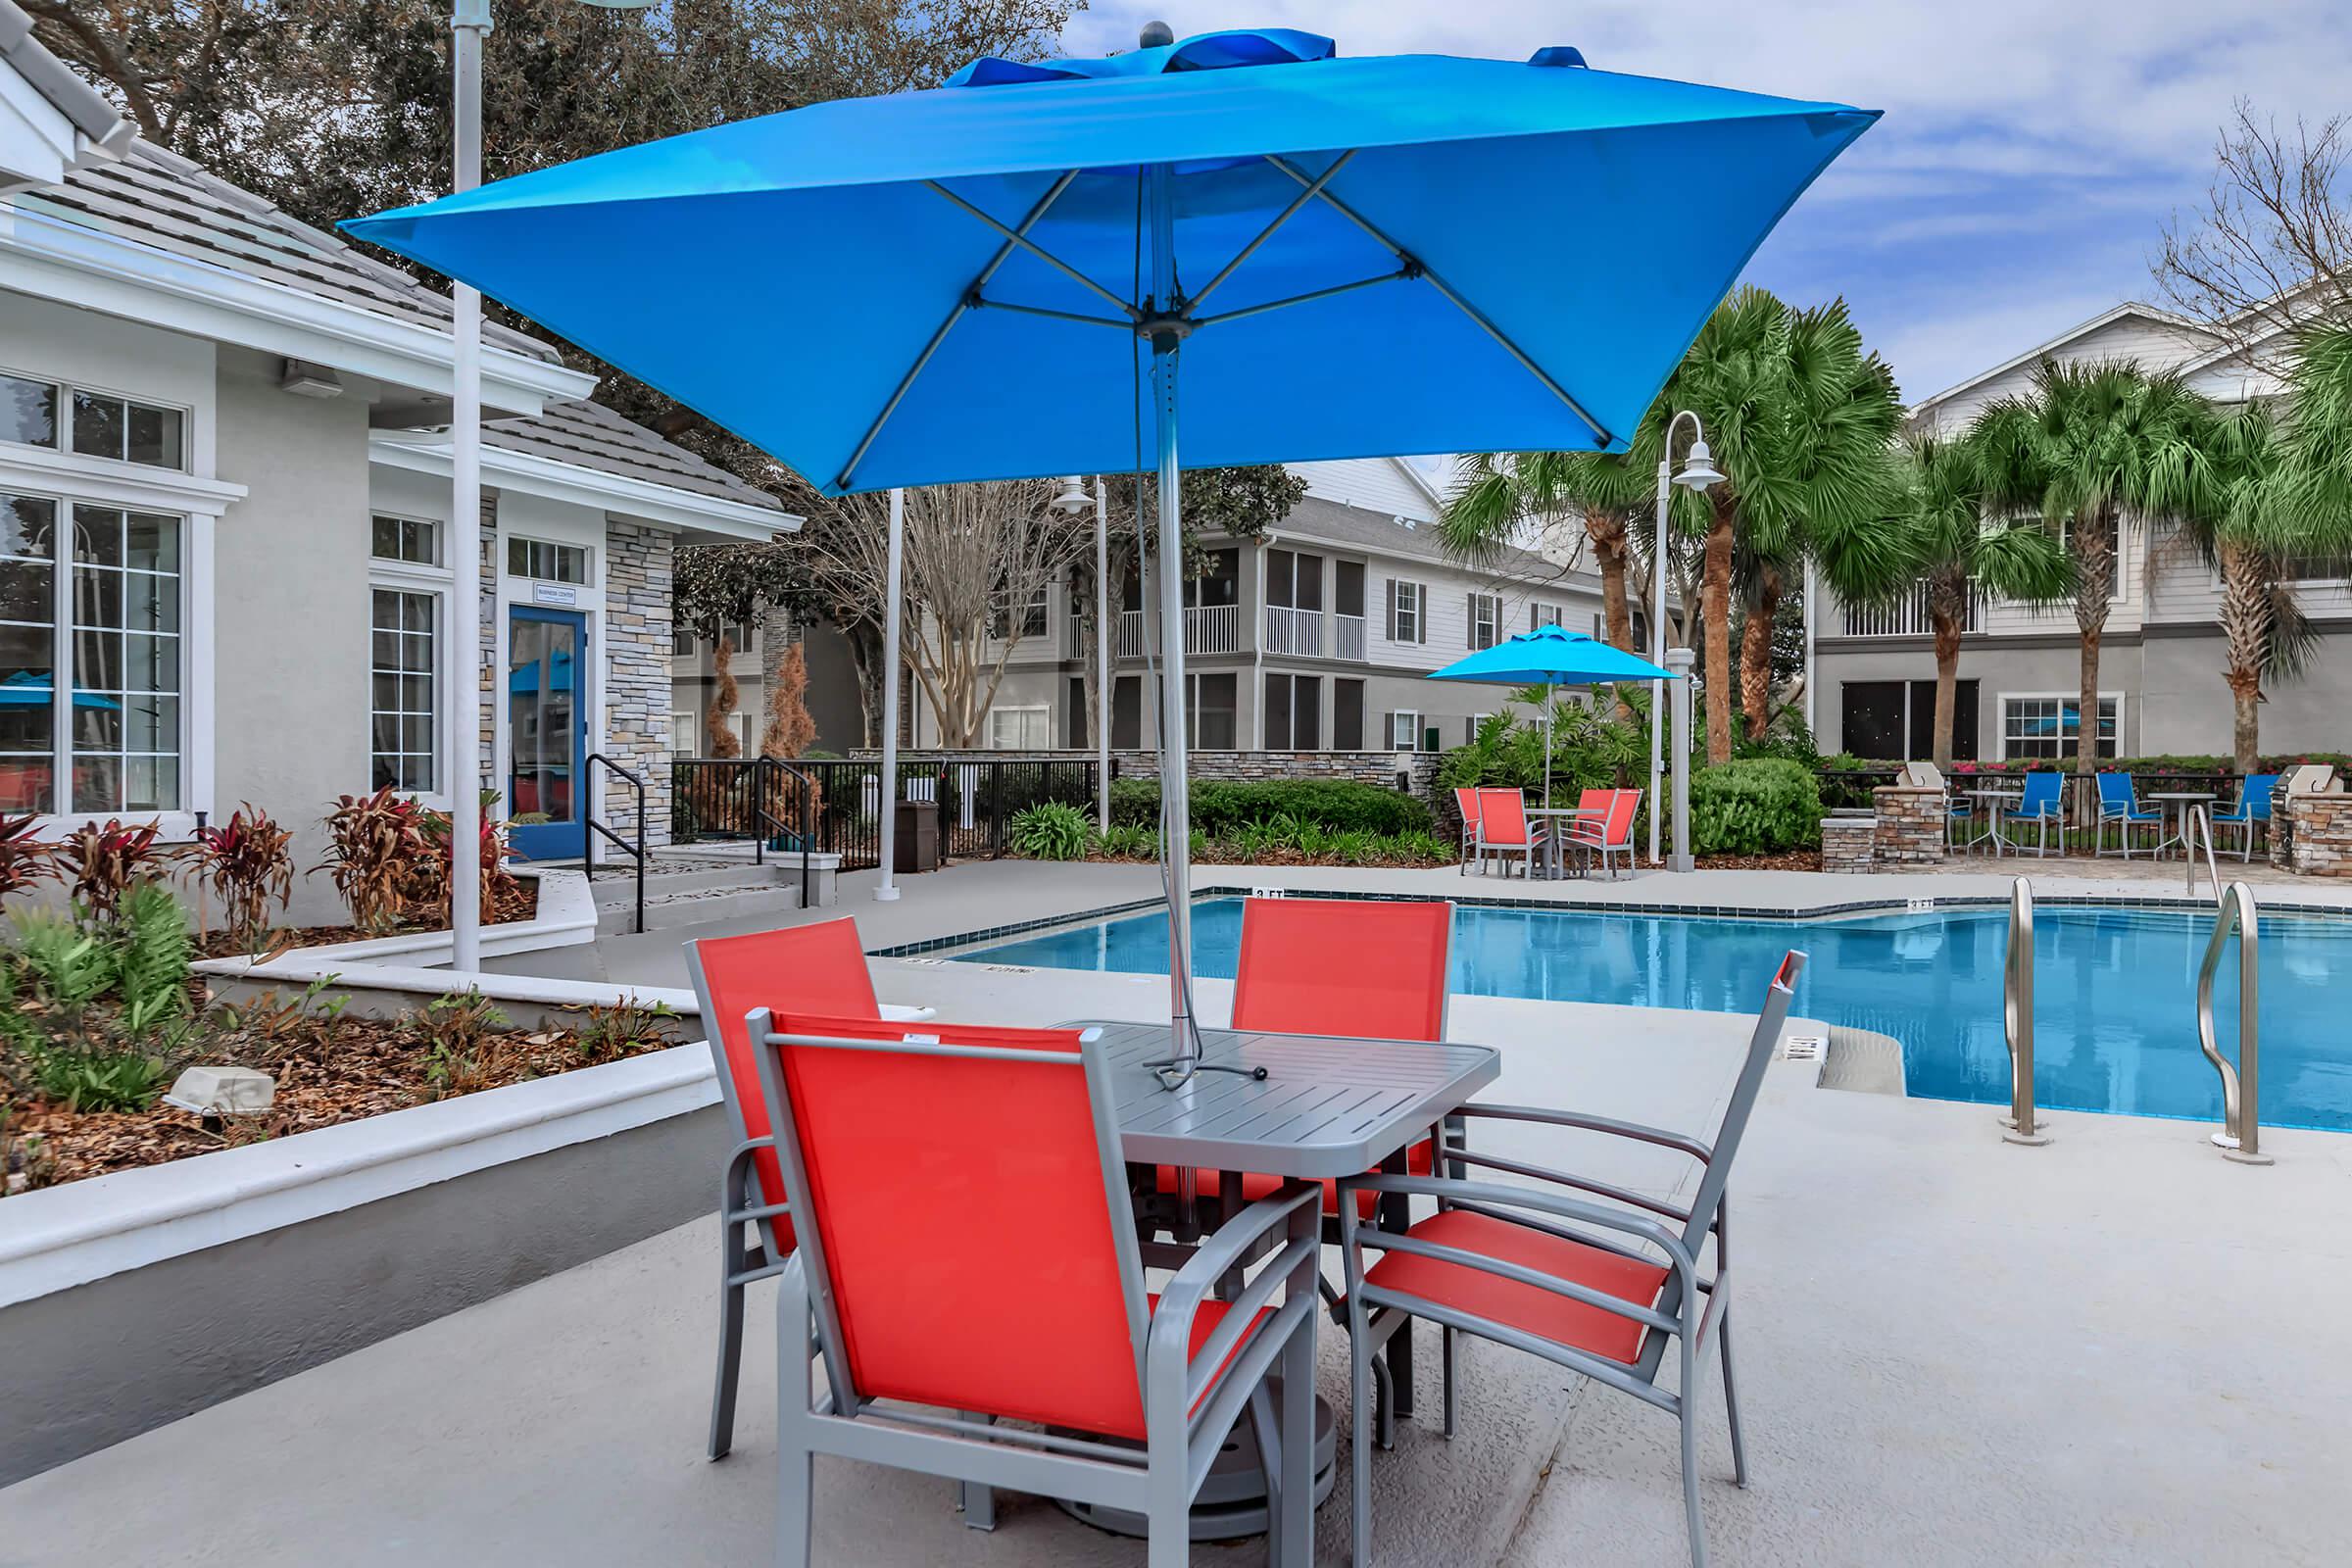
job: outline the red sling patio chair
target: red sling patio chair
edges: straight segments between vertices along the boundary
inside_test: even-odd
[[[1477,789],[1473,787],[1457,787],[1452,791],[1461,822],[1461,858],[1456,872],[1465,876],[1475,852],[1481,819]]]
[[[882,1022],[758,1011],[747,1018],[801,1241],[779,1281],[778,1562],[806,1568],[811,1548],[812,1458],[822,1453],[1131,1511],[1147,1517],[1149,1568],[1175,1568],[1189,1561],[1192,1502],[1234,1424],[1249,1413],[1269,1469],[1269,1559],[1287,1568],[1310,1568],[1313,1339],[1318,1243],[1312,1187],[1291,1186],[1216,1230],[1156,1297],[1148,1294],[1117,1127],[1116,1094],[1091,1033]],[[1279,1244],[1228,1301],[1212,1289],[1268,1239]],[[805,1348],[812,1313],[828,1379],[817,1398]],[[1010,1209],[1018,1224],[973,1222]],[[1264,1379],[1281,1374],[1280,1411]]]
[[[721,1182],[721,1273],[719,1348],[708,1450],[711,1460],[725,1456],[731,1446],[744,1323],[744,1291],[750,1283],[775,1273],[793,1250],[795,1239],[753,1051],[742,1020],[754,1005],[783,1006],[871,1019],[882,1017],[854,919],[846,918],[683,944],[705,1029],[713,1046],[713,1064],[732,1142]],[[909,1017],[927,1016],[928,1009],[892,1009]]]
[[[1728,1329],[1727,1180],[1806,957],[1790,951],[1771,982],[1714,1143],[1609,1118],[1519,1106],[1471,1103],[1459,1115],[1577,1129],[1672,1149],[1697,1161],[1704,1171],[1689,1210],[1604,1182],[1515,1159],[1478,1153],[1451,1137],[1443,1152],[1446,1177],[1380,1174],[1342,1179],[1341,1192],[1434,1196],[1440,1211],[1401,1234],[1360,1225],[1353,1203],[1341,1203],[1354,1406],[1352,1561],[1360,1568],[1371,1563],[1367,1385],[1379,1347],[1419,1317],[1536,1355],[1675,1415],[1681,1426],[1681,1466],[1692,1564],[1704,1568],[1706,1557],[1698,1494],[1696,1408],[1699,1358],[1712,1339],[1719,1348],[1737,1483],[1747,1485]],[[1470,1166],[1488,1167],[1542,1186],[1472,1180],[1457,1174]],[[1455,1430],[1455,1392],[1449,1359],[1445,1396],[1446,1435]],[[1658,1385],[1671,1347],[1680,1377],[1671,1393]],[[1565,1195],[1562,1187],[1607,1200],[1605,1203]],[[1714,1272],[1700,1272],[1710,1239]],[[1367,1270],[1365,1250],[1383,1253]]]
[[[1435,1042],[1446,1038],[1453,906],[1449,902],[1252,898],[1245,901],[1231,1027],[1258,1032]],[[1196,1191],[1216,1201],[1220,1213],[1275,1194],[1281,1179],[1265,1173],[1240,1173],[1238,1201],[1227,1201],[1222,1171],[1197,1170]],[[1339,1200],[1336,1181],[1321,1183],[1324,1241],[1337,1247]],[[1407,1147],[1406,1169],[1425,1176],[1433,1169],[1433,1141],[1425,1138]],[[1391,1443],[1389,1366],[1375,1368],[1380,1380],[1381,1442]],[[1179,1193],[1178,1167],[1163,1164],[1156,1169],[1156,1190],[1164,1196]],[[1378,1210],[1378,1194],[1358,1194],[1358,1217],[1369,1221]],[[1339,1293],[1319,1280],[1325,1298],[1337,1302]]]
[[[1526,873],[1532,876],[1533,856],[1544,847],[1544,831],[1531,825],[1520,790],[1508,788],[1482,788],[1477,792],[1480,799],[1481,829],[1477,845],[1483,874],[1486,858],[1490,854],[1500,859],[1515,854],[1522,858]]]
[[[1634,849],[1633,830],[1643,793],[1639,788],[1583,792],[1588,802],[1594,796],[1606,797],[1604,808],[1597,816],[1588,816],[1581,808],[1578,817],[1571,823],[1562,841],[1588,861],[1596,855],[1600,858],[1604,871],[1614,878],[1613,857],[1621,855],[1631,858]]]

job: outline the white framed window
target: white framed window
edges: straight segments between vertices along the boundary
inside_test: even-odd
[[[429,795],[439,788],[437,761],[438,669],[440,595],[426,589],[371,586],[369,738],[371,787]]]
[[[1533,631],[1543,626],[1562,624],[1562,609],[1556,605],[1531,601],[1528,606],[1528,630]]]
[[[508,573],[516,577],[569,584],[585,584],[588,579],[588,553],[585,547],[514,536],[508,539]]]
[[[673,755],[690,757],[696,754],[700,728],[696,715],[690,711],[673,711],[670,715],[670,747]]]
[[[2000,698],[2000,756],[2005,760],[2059,760],[2075,755],[2080,735],[2080,701],[2075,694],[2048,693],[2003,694]],[[2120,692],[2100,695],[2097,717],[2097,756],[2108,758],[2119,756],[2120,722],[2124,699]]]
[[[172,812],[182,806],[182,516],[42,496],[0,494],[0,812]]]
[[[1044,749],[1050,745],[1050,710],[1046,705],[1026,705],[1017,707],[996,706],[989,712],[988,741],[990,750],[1012,751]]]
[[[440,523],[431,520],[377,514],[371,517],[371,557],[378,561],[432,567],[442,566]]]
[[[1390,640],[1396,643],[1425,644],[1427,640],[1426,586],[1417,582],[1392,579],[1388,584],[1388,631]]]
[[[673,628],[672,645],[673,656],[691,656],[696,653],[699,645],[697,635],[692,629],[682,628]]]
[[[1414,752],[1420,749],[1421,731],[1419,713],[1414,711],[1398,711],[1391,714],[1391,748],[1398,752]]]
[[[1017,635],[1022,638],[1041,637],[1046,634],[1048,622],[1049,585],[1040,583],[1018,608]],[[1015,607],[1009,595],[999,594],[993,603],[990,635],[997,640],[1005,640],[1016,635]]]
[[[183,408],[148,402],[93,388],[75,386],[22,372],[0,370],[0,441],[72,452],[75,455],[177,471],[186,470],[189,413]]]
[[[2352,554],[2331,552],[2326,553],[2287,556],[2280,564],[2280,574],[2283,579],[2297,584],[2342,586],[2352,582]]]
[[[1493,647],[1499,640],[1500,599],[1497,594],[1472,593],[1468,597],[1468,625],[1467,646],[1474,651]]]

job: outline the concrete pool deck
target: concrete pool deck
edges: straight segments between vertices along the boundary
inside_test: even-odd
[[[2331,1309],[2352,1282],[2352,1240],[2341,1223],[2352,1138],[2266,1129],[2274,1168],[2229,1165],[2196,1124],[2057,1112],[2046,1149],[2001,1145],[1989,1107],[1822,1090],[1811,1063],[1775,1063],[1736,1177],[1740,1367],[1756,1485],[1732,1489],[1719,1404],[1705,1396],[1710,1542],[1721,1564],[2342,1562],[2351,1537],[2352,1316]],[[736,1456],[715,1466],[701,1459],[713,1318],[709,1220],[686,1225],[0,1491],[0,1563],[737,1563],[767,1560],[772,1448],[766,1336],[752,1335]],[[1379,1563],[1455,1568],[1686,1562],[1670,1421],[1494,1346],[1466,1348],[1462,1435],[1448,1445],[1436,1428],[1436,1336],[1424,1329],[1419,1419],[1374,1464]],[[1747,1021],[1729,1015],[1457,997],[1449,1032],[1502,1047],[1506,1071],[1488,1099],[1561,1104],[1703,1132],[1717,1117]],[[837,1464],[818,1469],[818,1562],[865,1565],[1140,1564],[1143,1553],[1030,1499],[1005,1499],[994,1536],[961,1530],[943,1483]],[[1546,886],[1427,872],[1211,867],[1202,883],[1772,909],[1885,899],[2006,896],[2007,863],[1934,879],[1732,871]],[[793,918],[856,914],[868,947],[886,947],[1154,898],[1152,867],[998,862],[909,880],[897,905],[877,905],[854,876],[839,907]],[[882,997],[1016,1022],[1165,1015],[1165,979],[876,959]],[[1689,1175],[1671,1154],[1590,1140],[1542,1144],[1539,1157],[1653,1193],[1685,1191]],[[537,955],[625,981],[677,983],[676,933]],[[2145,895],[2138,879],[2035,876],[2043,898]],[[1318,1563],[1344,1563],[1345,1475],[1320,1519]],[[1338,1335],[1324,1334],[1322,1390],[1346,1409]],[[1201,1564],[1255,1564],[1252,1544],[1198,1550]],[[2352,890],[2297,886],[2298,901],[2352,908]],[[1231,988],[1200,981],[1201,1015],[1221,1019]]]

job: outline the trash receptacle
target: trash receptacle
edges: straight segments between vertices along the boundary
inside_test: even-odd
[[[902,800],[896,805],[894,875],[935,870],[939,863],[938,808],[936,802]]]

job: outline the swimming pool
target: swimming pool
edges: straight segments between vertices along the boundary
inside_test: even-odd
[[[1804,1016],[1878,1032],[1902,1041],[1909,1093],[1922,1097],[2002,1104],[2009,1099],[2009,1063],[2001,1024],[2006,909],[1956,908],[1807,920],[1523,909],[1463,905],[1456,909],[1452,988],[1460,994],[1752,1012],[1766,978],[1788,947],[1811,955],[1792,1010]],[[2220,1120],[2219,1078],[2197,1050],[2193,986],[2214,917],[2193,910],[2043,905],[2036,912],[2036,1098],[2043,1107]],[[2352,1131],[2352,920],[2266,914],[2261,925],[2262,1122]],[[957,960],[1162,975],[1168,970],[1164,913],[1146,913],[949,955]],[[1196,973],[1231,979],[1238,956],[1241,900],[1203,899],[1195,909]],[[2235,1039],[2235,961],[2230,962],[2217,989],[2217,1018],[2226,1051]]]

